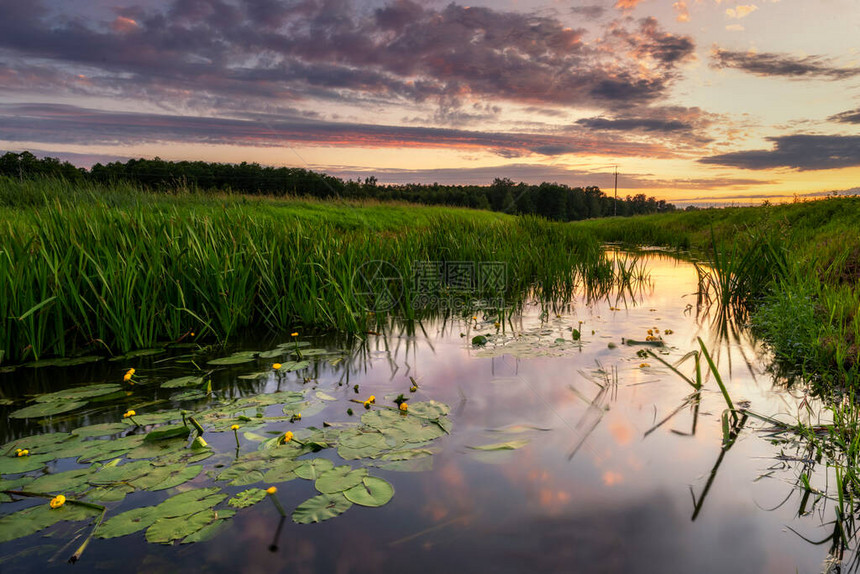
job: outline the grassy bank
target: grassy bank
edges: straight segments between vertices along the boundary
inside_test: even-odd
[[[571,290],[579,275],[608,276],[596,239],[588,232],[534,218],[517,218],[481,211],[373,203],[340,203],[181,193],[173,195],[147,193],[128,187],[77,187],[59,181],[21,182],[4,178],[0,182],[0,295],[0,350],[7,361],[23,361],[53,355],[67,356],[84,351],[117,354],[163,342],[205,338],[222,341],[246,327],[263,327],[284,332],[313,327],[363,332],[389,290],[394,294],[395,311],[410,318],[415,315],[417,293],[407,288],[400,295],[394,280],[372,278],[356,289],[356,274],[366,262],[389,262],[408,288],[417,263],[428,261],[501,262],[508,270],[502,289],[468,293],[477,296],[505,296],[507,303],[536,287],[551,296]]]
[[[603,241],[617,241],[637,245],[661,245],[690,250],[706,259],[726,281],[720,286],[735,290],[727,296],[739,295],[753,310],[751,320],[756,329],[768,342],[782,365],[808,379],[825,385],[838,384],[855,387],[860,383],[860,289],[860,198],[836,198],[783,205],[704,210],[638,217],[626,219],[596,220],[575,224],[577,228],[592,233]]]

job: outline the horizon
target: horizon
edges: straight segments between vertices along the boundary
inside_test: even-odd
[[[266,2],[162,0],[145,4],[128,0],[98,1],[76,6],[0,1],[5,17],[0,29],[0,149],[56,157],[82,167],[137,157],[298,167],[348,179],[376,178],[382,184],[489,185],[495,177],[535,184],[546,181],[577,187],[596,186],[611,195],[615,165],[619,171],[619,197],[643,193],[677,205],[751,204],[860,193],[860,51],[853,34],[860,16],[851,0],[836,0],[800,9],[788,1],[681,0],[672,3],[638,0],[593,2],[483,1],[470,4],[407,0]]]

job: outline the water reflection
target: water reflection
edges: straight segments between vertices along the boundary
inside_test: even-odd
[[[313,346],[331,351],[302,372],[245,381],[237,376],[261,369],[262,363],[211,371],[214,393],[234,399],[264,392],[316,387],[338,399],[321,412],[302,421],[307,427],[348,420],[346,412],[358,384],[362,396],[397,394],[417,381],[416,400],[436,399],[450,404],[454,432],[440,441],[431,471],[414,473],[377,472],[396,486],[392,502],[379,509],[354,508],[335,520],[306,527],[282,521],[271,505],[259,505],[235,515],[233,527],[213,541],[180,548],[153,547],[134,537],[92,543],[88,557],[91,570],[115,571],[120,564],[138,564],[141,571],[175,571],[178,565],[198,571],[381,572],[397,571],[590,572],[777,572],[818,570],[823,557],[820,547],[801,543],[786,525],[805,535],[833,519],[820,514],[828,500],[794,487],[796,464],[808,475],[821,471],[804,451],[781,469],[771,469],[778,450],[749,429],[768,425],[745,417],[721,419],[726,403],[712,379],[695,389],[662,363],[636,355],[643,348],[623,341],[644,339],[648,330],[658,330],[667,346],[652,350],[672,366],[704,339],[735,401],[748,401],[752,410],[792,420],[802,399],[762,378],[764,352],[740,322],[721,316],[697,300],[697,274],[694,266],[660,254],[647,255],[647,274],[617,251],[607,257],[632,278],[621,289],[607,290],[579,283],[580,298],[523,305],[500,321],[493,313],[445,313],[404,323],[383,317],[362,337],[324,336],[313,338]],[[206,360],[183,351],[171,356],[147,358],[130,363],[86,365],[73,371],[18,370],[14,379],[22,394],[53,390],[55,386],[115,380],[130,365],[154,382],[181,375]],[[124,402],[46,421],[10,421],[2,430],[6,438],[116,420],[127,406]],[[853,512],[843,512],[823,543],[834,562],[841,562],[854,541]],[[171,391],[142,384],[152,407],[204,408],[207,399],[179,402]],[[293,480],[278,490],[288,511],[315,493],[312,484]],[[264,351],[284,341],[249,337],[238,348]],[[510,451],[480,452],[470,448],[504,441],[528,444]],[[489,333],[498,346],[472,347],[473,335]],[[225,432],[209,442],[227,452],[235,446]],[[8,571],[40,571],[23,559],[11,562]],[[801,497],[799,507],[780,503],[787,493]],[[689,360],[677,367],[689,376],[693,367]],[[23,543],[10,543],[9,554],[23,550]],[[809,397],[810,408],[817,413],[821,404]]]

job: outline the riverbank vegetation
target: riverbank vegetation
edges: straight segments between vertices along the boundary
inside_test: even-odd
[[[350,291],[357,269],[366,261],[392,261],[402,281],[413,282],[416,261],[501,261],[508,267],[504,294],[508,303],[539,285],[551,299],[572,289],[577,277],[612,281],[612,270],[600,268],[599,243],[608,241],[636,245],[658,245],[691,250],[703,260],[703,294],[728,303],[767,340],[785,372],[822,384],[855,386],[860,374],[860,231],[860,198],[839,198],[783,205],[686,211],[627,218],[595,219],[565,226],[538,218],[447,207],[422,207],[396,202],[293,199],[194,191],[181,187],[154,192],[131,183],[103,184],[63,179],[1,177],[0,302],[0,351],[6,361],[30,360],[47,355],[70,355],[98,345],[111,354],[194,335],[224,340],[240,329],[261,324],[288,332],[295,326],[361,331],[368,326],[357,318],[369,295]],[[398,311],[412,317],[420,302],[398,295]],[[384,281],[370,281],[379,289],[388,289]]]
[[[757,331],[769,344],[782,368],[823,388],[835,385],[855,387],[860,383],[860,230],[860,198],[847,197],[779,205],[701,210],[632,218],[582,222],[575,225],[604,241],[616,241],[631,245],[660,245],[694,251],[715,274],[705,277],[705,286],[718,286],[726,303],[741,304],[752,312],[748,319]]]
[[[0,351],[11,362],[85,353],[119,354],[161,343],[193,340],[225,341],[243,328],[260,327],[287,333],[300,329],[335,329],[361,333],[371,328],[378,313],[390,311],[411,320],[425,307],[447,307],[469,314],[482,300],[502,318],[500,307],[512,306],[533,291],[548,299],[560,299],[583,280],[607,284],[616,280],[614,266],[606,261],[594,236],[570,226],[533,217],[515,217],[487,212],[364,202],[326,202],[194,193],[156,194],[127,185],[109,187],[52,180],[20,181],[0,178],[0,201],[8,206],[0,215]],[[459,268],[454,290],[431,284],[426,292],[410,288],[426,262],[472,262],[479,267]],[[482,276],[481,262],[501,265],[501,275]]]

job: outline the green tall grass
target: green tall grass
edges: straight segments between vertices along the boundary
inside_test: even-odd
[[[194,337],[224,341],[246,327],[260,327],[289,332],[298,328],[326,328],[358,332],[369,329],[368,301],[352,285],[357,268],[371,260],[392,263],[408,287],[417,261],[497,261],[507,265],[506,302],[513,302],[529,293],[553,297],[572,292],[592,271],[605,265],[598,242],[588,232],[534,218],[515,218],[482,212],[372,204],[340,204],[266,199],[250,201],[235,196],[155,195],[132,189],[73,188],[57,182],[23,183],[0,179],[0,200],[10,206],[0,218],[0,348],[8,361],[21,361],[93,350],[117,354],[163,342]],[[409,318],[416,316],[413,291],[406,289],[393,311]]]
[[[595,233],[600,239],[640,245],[648,244],[687,249],[701,258],[700,290],[703,304],[718,303],[721,311],[744,323],[751,322],[756,332],[766,340],[779,362],[780,375],[810,379],[823,388],[833,385],[860,387],[860,227],[860,197],[846,197],[790,204],[740,208],[712,209],[619,219],[589,221],[575,224],[578,228]]]

